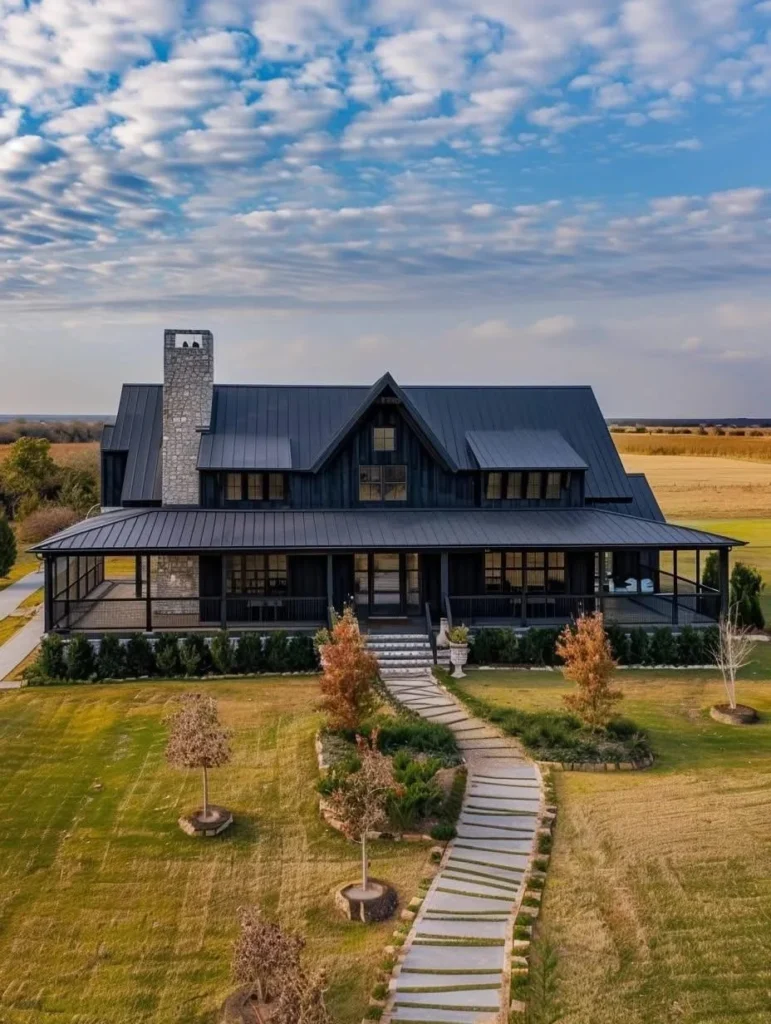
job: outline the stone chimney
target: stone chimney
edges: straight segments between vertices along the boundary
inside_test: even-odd
[[[213,396],[213,334],[205,330],[164,330],[163,427],[162,468],[162,505],[198,505],[200,500],[197,464],[201,430],[209,427]]]

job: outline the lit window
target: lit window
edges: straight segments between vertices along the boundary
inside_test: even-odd
[[[485,554],[485,590],[489,593],[496,593],[501,591],[501,576],[502,556],[500,552],[488,551]]]
[[[498,472],[492,472],[487,474],[486,495],[487,500],[500,500],[502,496],[502,473]]]
[[[509,472],[507,475],[507,485],[506,498],[509,500],[520,500],[523,496],[523,472]]]
[[[247,495],[249,500],[254,501],[259,501],[263,500],[263,478],[262,474],[250,473],[247,476]]]
[[[284,475],[280,473],[270,473],[268,482],[269,486],[269,500],[274,501],[284,500]]]
[[[395,437],[395,427],[373,427],[373,451],[392,452],[396,450]]]
[[[562,475],[560,472],[548,472],[546,482],[546,491],[545,496],[547,500],[554,500],[559,499],[561,491]]]
[[[403,465],[397,466],[387,466],[383,467],[384,473],[384,496],[386,501],[406,501],[407,495],[407,468]]]
[[[530,472],[528,474],[526,498],[531,499],[540,499],[542,491],[542,474],[539,472]]]
[[[286,593],[288,588],[287,557],[284,553],[283,554],[269,555],[267,559],[267,587],[266,592],[270,594],[282,594]]]
[[[242,500],[242,475],[239,473],[228,473],[226,480],[226,497],[228,501],[238,501]]]
[[[378,466],[360,466],[359,475],[359,501],[382,501],[382,467]]]
[[[544,551],[526,552],[526,578],[528,590],[533,591],[541,591],[545,590],[546,575],[545,570],[546,560]]]
[[[505,552],[505,589],[508,591],[521,591],[523,583],[523,559],[522,552]]]
[[[551,592],[565,592],[565,556],[564,552],[549,552],[547,557],[548,559],[548,584],[547,589]]]

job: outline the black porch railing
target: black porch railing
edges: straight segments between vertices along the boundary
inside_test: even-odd
[[[572,621],[583,615],[597,611],[602,612],[608,622],[628,626],[707,624],[718,620],[720,612],[720,594],[712,590],[691,594],[653,593],[570,595],[543,593],[521,594],[454,595],[449,598],[452,620],[468,625],[495,624],[514,626],[557,625]]]

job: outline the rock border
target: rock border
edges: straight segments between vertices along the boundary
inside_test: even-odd
[[[213,820],[203,820],[200,816],[200,810],[196,811],[189,815],[183,815],[178,820],[179,827],[187,834],[194,837],[214,837],[221,834],[232,825],[234,820],[232,812],[225,808],[215,805],[210,805],[210,811],[216,813],[217,817]]]
[[[358,899],[348,895],[348,890],[361,886],[359,881],[349,882],[335,891],[335,905],[345,918],[350,921],[359,921],[365,923],[378,923],[388,920],[394,913],[398,905],[398,895],[395,889],[387,883],[375,878],[369,878],[369,884],[381,890],[368,899]]]
[[[626,771],[638,771],[650,768],[654,763],[655,759],[652,755],[648,758],[634,762],[574,762],[536,761],[539,767],[556,771],[599,772]]]
[[[719,723],[737,726],[742,726],[756,724],[759,720],[760,716],[756,709],[746,705],[737,704],[735,709],[730,708],[728,704],[713,705],[710,709],[710,717]]]

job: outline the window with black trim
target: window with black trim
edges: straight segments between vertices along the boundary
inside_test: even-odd
[[[381,427],[377,426],[373,428],[373,450],[380,452],[392,452],[396,450],[396,432],[395,427],[391,426]]]
[[[237,472],[228,472],[225,476],[224,494],[226,503],[263,502],[267,500],[276,502],[285,500],[287,491],[285,473]]]
[[[226,476],[226,500],[231,501],[242,501],[242,474],[238,473],[228,473]]]
[[[271,473],[268,475],[269,487],[268,495],[270,501],[283,501],[285,490],[284,481],[284,475],[280,473]]]
[[[502,480],[503,474],[500,472],[491,472],[487,474],[486,495],[487,500],[500,500],[502,497]]]
[[[540,499],[542,496],[542,473],[538,472],[529,472],[527,475],[527,482],[526,499]]]
[[[520,500],[523,496],[523,480],[524,474],[520,471],[507,473],[507,481],[506,498],[509,500]]]
[[[227,561],[226,588],[228,594],[279,595],[286,595],[288,591],[288,573],[287,556],[283,554],[248,554],[228,556]]]
[[[558,472],[547,472],[546,479],[545,498],[548,500],[557,500],[560,498],[562,485],[562,473]]]
[[[560,551],[486,551],[484,557],[485,593],[522,593],[526,584],[528,592],[537,593],[564,593],[566,585],[565,564],[565,553]]]
[[[262,501],[264,496],[263,482],[263,478],[262,474],[254,473],[247,473],[247,496],[248,500],[258,501]]]
[[[511,501],[545,499],[551,501],[560,500],[563,491],[570,488],[571,476],[569,472],[515,471],[489,471],[484,474],[484,499],[488,501],[498,501],[503,499]]]
[[[400,501],[407,501],[407,465],[382,466],[362,465],[359,469],[359,500],[363,502]]]

